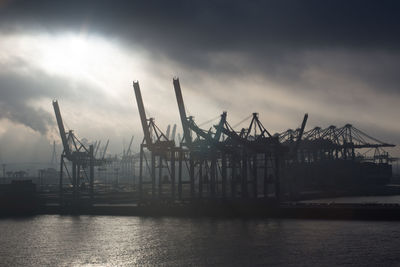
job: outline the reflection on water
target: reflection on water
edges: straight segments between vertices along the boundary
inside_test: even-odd
[[[8,266],[32,265],[37,266],[56,266],[97,265],[101,266],[130,265],[178,265],[182,266],[195,265],[208,266],[212,265],[241,266],[265,265],[304,266],[316,265],[325,266],[351,264],[365,266],[388,266],[400,262],[398,250],[400,246],[400,224],[396,222],[332,221],[312,220],[288,220],[266,219],[260,220],[222,219],[152,218],[100,216],[39,216],[23,219],[0,219],[1,236],[0,241],[0,253],[1,265]]]

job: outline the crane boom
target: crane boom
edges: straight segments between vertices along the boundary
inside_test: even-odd
[[[101,143],[101,140],[98,141],[100,142],[98,142],[94,153],[94,157],[96,157],[98,151]]]
[[[182,125],[184,138],[187,145],[191,146],[192,141],[190,133],[189,125],[186,114],[183,98],[181,90],[180,83],[178,78],[174,79],[173,78],[173,83],[175,91],[178,106]]]
[[[138,108],[139,113],[143,130],[144,134],[144,137],[147,145],[152,145],[152,141],[150,132],[148,127],[146,115],[145,111],[142,97],[140,89],[139,82],[138,81],[134,81],[133,84],[135,94]]]
[[[214,136],[214,140],[219,141],[220,138],[222,133],[222,129],[226,121],[227,112],[224,111],[221,115],[221,118],[219,124],[214,128],[216,128],[216,132]]]
[[[166,134],[166,138],[169,139],[170,135],[170,123],[167,127]]]
[[[102,159],[104,160],[106,153],[109,143],[109,140],[107,140],[106,145],[103,152]]]
[[[294,153],[296,154],[302,138],[304,131],[307,121],[308,117],[308,116],[307,112],[304,116],[303,121],[298,135],[298,139],[297,137]]]
[[[132,141],[133,143],[134,136],[132,135],[128,148],[126,152],[126,155],[130,155],[131,151]]]
[[[53,106],[57,122],[60,134],[64,149],[64,151],[68,158],[71,154],[70,147],[69,147],[65,130],[58,102],[59,101],[55,100],[53,102]]]
[[[250,145],[248,141],[244,138],[240,136],[234,132],[227,129],[223,127],[221,129],[222,133],[223,133],[229,137],[234,141],[252,150],[256,151],[256,149]]]
[[[178,125],[174,124],[171,135],[171,140],[174,141],[175,141],[176,132],[176,128],[177,126]]]
[[[222,151],[233,152],[233,150],[232,150],[224,145],[225,144],[220,143],[219,140],[215,139],[209,134],[205,132],[201,129],[192,121],[189,125],[190,129],[199,136],[203,138],[208,141],[208,144]]]

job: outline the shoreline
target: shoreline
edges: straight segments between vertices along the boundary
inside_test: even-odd
[[[238,202],[229,202],[213,201],[207,200],[207,201],[183,203],[151,203],[139,205],[135,204],[108,204],[82,205],[61,206],[57,205],[48,205],[15,209],[0,208],[0,218],[19,216],[54,215],[77,215],[122,216],[163,217],[181,217],[194,218],[199,217],[222,218],[241,218],[245,219],[250,218],[301,219],[344,220],[369,220],[400,221],[400,204],[351,204],[329,203],[282,203],[280,204],[260,201]]]

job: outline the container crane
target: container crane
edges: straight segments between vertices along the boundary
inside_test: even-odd
[[[89,189],[90,199],[93,200],[94,186],[94,168],[95,162],[93,145],[90,145],[88,150],[84,145],[74,134],[72,130],[68,131],[68,135],[66,132],[57,99],[53,101],[53,106],[57,122],[61,139],[63,144],[63,153],[61,154],[60,167],[60,181],[59,185],[60,195],[60,203],[63,204],[64,198],[63,177],[64,167],[67,171],[68,175],[70,174],[64,161],[65,158],[72,163],[72,177],[73,199],[75,204],[81,196],[83,189],[81,183],[81,170],[89,181]],[[84,170],[89,166],[89,177],[87,177],[87,172]]]
[[[171,195],[173,199],[175,196],[175,167],[176,153],[180,153],[178,148],[175,145],[174,140],[169,140],[167,136],[163,133],[155,123],[153,118],[147,119],[140,88],[138,81],[134,81],[133,86],[141,122],[144,138],[140,148],[139,185],[139,195],[142,200],[144,196],[143,189],[143,160],[147,161],[145,157],[144,149],[148,149],[151,155],[151,164],[150,168],[151,182],[151,192],[152,198],[156,198],[156,187],[157,181],[156,168],[158,168],[158,197],[162,197],[164,178],[162,169],[167,168],[171,178]],[[181,180],[181,172],[179,172],[179,184]],[[156,167],[156,160],[158,160],[158,163]]]

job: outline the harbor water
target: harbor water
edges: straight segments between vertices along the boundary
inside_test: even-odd
[[[368,221],[306,220],[284,219],[252,219],[192,218],[108,216],[76,216],[43,215],[23,218],[0,218],[0,266],[7,266],[144,266],[319,266],[339,266],[343,265],[366,266],[392,266],[400,264],[400,222]]]

